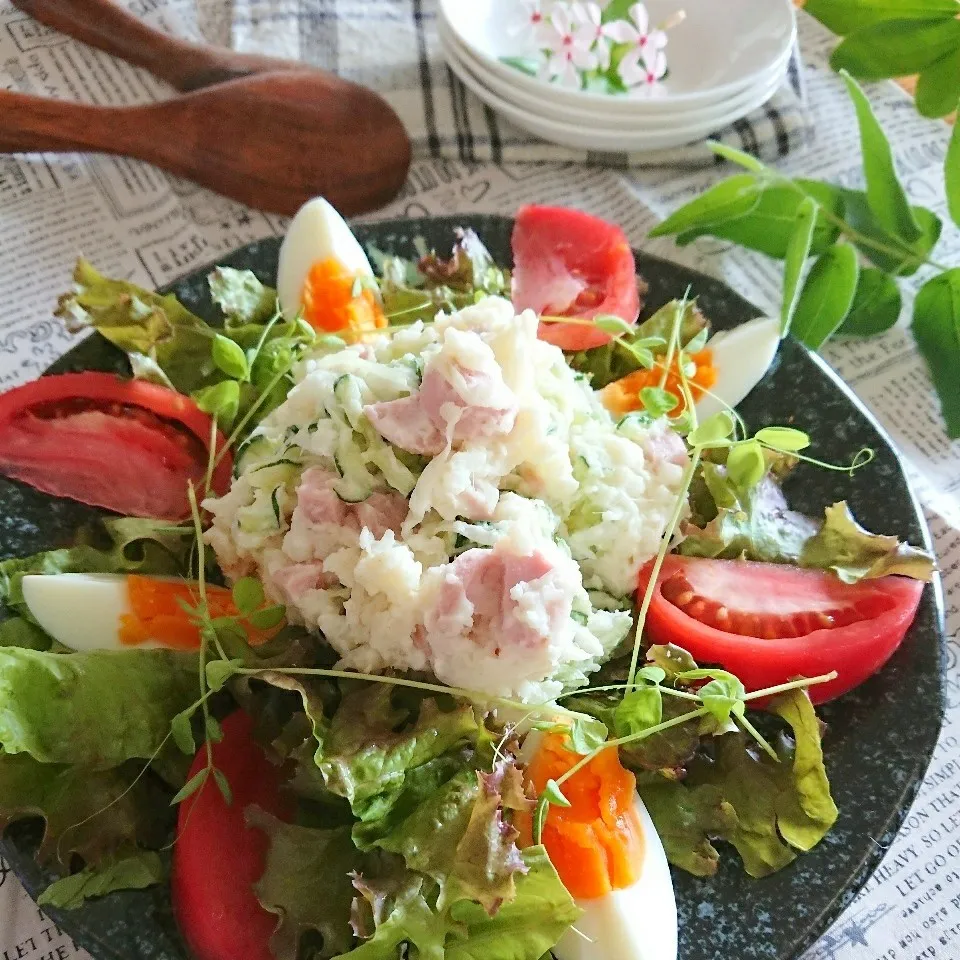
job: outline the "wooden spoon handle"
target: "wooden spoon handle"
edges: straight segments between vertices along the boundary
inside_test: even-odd
[[[144,69],[182,91],[189,91],[257,72],[307,68],[301,63],[274,58],[233,52],[182,40],[151,27],[110,0],[13,0],[14,6],[46,25]]]
[[[125,138],[122,124],[111,123],[111,118],[126,110],[86,105],[0,90],[0,152],[32,152],[41,151],[62,152],[80,150],[123,152]]]

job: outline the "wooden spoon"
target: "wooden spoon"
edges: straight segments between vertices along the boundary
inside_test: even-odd
[[[12,0],[15,7],[50,27],[144,69],[183,92],[189,91],[254,73],[290,70],[322,72],[333,82],[349,87],[355,86],[330,74],[291,60],[241,53],[182,40],[151,27],[110,0]]]
[[[93,151],[127,155],[142,159],[254,207],[290,215],[308,199],[323,194],[347,216],[373,209],[389,201],[403,185],[410,160],[410,143],[402,124],[387,103],[373,92],[314,70],[254,74],[149,105],[122,107],[95,107],[0,90],[0,152]]]
[[[241,53],[188,42],[154,29],[108,0],[14,0],[16,6],[45,24],[151,72],[189,95],[159,104],[137,107],[111,108],[71,104],[0,91],[0,151],[85,150],[127,154],[148,161],[257,208],[290,214],[308,199],[322,193],[346,215],[364,212],[389,202],[403,184],[410,161],[410,141],[397,115],[382,97],[367,88],[294,61]]]

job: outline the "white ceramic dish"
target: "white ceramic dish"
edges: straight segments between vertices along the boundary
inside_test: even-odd
[[[520,127],[548,141],[577,149],[618,152],[640,152],[674,147],[701,139],[747,114],[769,100],[780,86],[781,78],[777,78],[766,87],[754,92],[753,100],[734,110],[724,109],[711,120],[688,125],[671,127],[668,131],[650,132],[639,132],[612,127],[587,127],[581,123],[571,123],[544,119],[533,111],[517,107],[491,91],[461,60],[451,56],[447,61],[450,68],[466,87],[493,109]]]
[[[790,59],[790,52],[760,77],[756,83],[742,91],[722,98],[706,106],[690,107],[679,106],[669,113],[649,112],[644,109],[648,101],[632,100],[636,107],[629,115],[618,112],[608,113],[592,105],[570,105],[552,100],[540,91],[535,96],[527,90],[505,80],[463,44],[445,23],[438,22],[438,34],[445,57],[457,59],[480,82],[494,94],[522,110],[533,112],[542,119],[569,123],[573,122],[639,132],[663,132],[696,123],[711,122],[716,115],[742,109],[746,112],[753,108],[758,90],[765,90],[776,80],[782,82]]]
[[[668,54],[670,72],[664,83],[664,96],[641,101],[650,112],[670,113],[680,106],[704,106],[755,86],[762,76],[790,52],[796,35],[796,18],[792,0],[646,0],[652,23],[662,23],[682,8],[687,18],[670,31]],[[501,57],[527,55],[523,38],[511,31],[524,9],[516,0],[440,0],[440,14],[458,39],[498,75],[513,86],[572,105],[600,107],[613,112],[630,113],[636,109],[637,100],[568,89],[534,78],[501,62]]]

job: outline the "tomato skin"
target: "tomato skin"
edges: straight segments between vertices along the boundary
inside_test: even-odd
[[[89,371],[45,376],[0,395],[0,473],[29,484],[51,495],[69,498],[125,514],[177,521],[189,515],[187,480],[200,485],[206,472],[212,420],[190,398],[167,388],[144,381],[124,379],[109,373]],[[212,490],[219,495],[229,490],[233,459],[228,450],[213,472]],[[223,451],[227,442],[218,430],[216,437],[217,449]]]
[[[813,703],[827,703],[859,685],[879,670],[900,645],[916,614],[924,584],[906,577],[890,576],[847,586],[829,572],[741,560],[733,561],[669,556],[665,559],[644,628],[652,643],[661,644],[673,643],[686,649],[700,664],[718,664],[738,676],[748,691],[760,690],[799,677],[813,677],[837,671],[837,679],[808,688]],[[663,585],[672,575],[710,564],[724,564],[726,573],[736,572],[742,577],[744,595],[790,596],[800,606],[805,591],[822,588],[852,604],[878,607],[876,614],[841,626],[811,630],[799,636],[771,639],[728,632],[695,619],[664,596]],[[647,585],[651,570],[649,565],[640,573],[639,588],[641,596]],[[719,599],[736,610],[737,598],[729,595]]]
[[[253,740],[253,720],[239,710],[222,721],[223,741],[212,745],[214,764],[225,774],[232,789],[233,801],[229,806],[211,776],[201,789],[180,804],[177,839],[173,849],[171,888],[173,907],[178,926],[191,954],[199,960],[275,960],[268,944],[279,919],[261,906],[252,888],[263,873],[269,842],[264,832],[246,825],[244,810],[253,804],[282,819],[290,816],[289,803],[281,795],[282,774]],[[190,771],[191,777],[207,764],[204,746],[199,750]]]
[[[630,324],[637,322],[640,306],[640,296],[633,253],[625,234],[618,226],[575,209],[527,204],[518,211],[511,241],[514,259],[512,282],[512,299],[518,311],[529,308],[537,312],[586,319],[603,314],[619,316]],[[595,328],[568,324],[542,322],[538,337],[569,351],[579,351],[606,344],[612,339],[611,335]],[[578,295],[576,289],[584,284],[587,288]]]

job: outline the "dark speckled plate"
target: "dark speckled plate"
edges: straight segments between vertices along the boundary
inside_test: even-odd
[[[822,712],[830,727],[826,745],[827,762],[840,817],[833,831],[816,850],[773,877],[757,881],[743,875],[733,850],[724,850],[723,865],[717,877],[701,881],[676,871],[674,877],[680,911],[680,960],[795,960],[835,918],[867,879],[897,832],[931,756],[942,720],[942,606],[939,585],[927,587],[916,620],[902,647],[879,675]],[[749,424],[791,423],[811,434],[819,458],[839,463],[865,445],[878,451],[875,462],[852,477],[808,467],[798,470],[787,493],[798,508],[816,515],[828,503],[845,498],[866,527],[929,545],[929,534],[893,448],[871,416],[824,363],[792,339],[783,344],[773,368],[741,408]],[[50,911],[52,918],[98,960],[186,960],[171,918],[167,889],[116,894],[74,912]],[[22,555],[64,544],[92,511],[0,478],[0,523],[3,556]],[[674,264],[640,254],[637,266],[649,283],[648,311],[692,288],[705,312],[719,328],[732,327],[759,312],[725,285]],[[411,255],[414,236],[421,236],[439,249],[448,248],[457,218],[383,223],[357,228],[359,239],[383,249]],[[13,831],[0,848],[31,893],[37,894],[47,881],[32,859],[30,830]],[[53,369],[123,369],[123,358],[103,341],[92,337],[67,354]],[[279,242],[270,240],[244,248],[222,261],[233,266],[252,269],[267,284],[274,281]],[[477,215],[469,220],[499,260],[509,261],[511,220]],[[212,316],[203,270],[171,288],[196,313]]]

